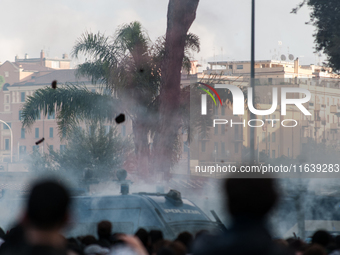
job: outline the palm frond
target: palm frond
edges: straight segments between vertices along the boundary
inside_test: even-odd
[[[197,52],[201,51],[200,50],[200,40],[198,36],[192,33],[188,33],[186,38],[185,45],[185,51],[190,50]]]
[[[75,46],[73,48],[72,53],[71,53],[73,57],[78,58],[80,53],[81,54],[86,54],[92,57],[103,60],[110,60],[111,57],[114,57],[114,49],[112,46],[109,41],[109,37],[107,37],[99,32],[96,34],[90,32],[86,32],[81,35],[81,36],[76,42]]]
[[[122,110],[118,100],[113,98],[109,95],[105,95],[88,91],[85,87],[75,86],[67,85],[69,86],[60,87],[56,90],[48,87],[37,90],[33,96],[29,96],[22,110],[22,121],[23,127],[30,128],[39,117],[41,112],[42,112],[45,117],[48,114],[57,113],[57,119],[58,127],[60,132],[67,132],[75,125],[79,124],[79,122],[88,119],[95,121],[106,120],[112,122],[118,113],[122,112]]]

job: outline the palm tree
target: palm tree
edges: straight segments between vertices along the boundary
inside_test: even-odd
[[[134,144],[139,173],[143,175],[148,173],[150,152],[148,136],[156,130],[159,102],[161,71],[161,65],[164,53],[165,38],[161,37],[153,44],[139,22],[133,22],[119,27],[114,37],[108,37],[100,33],[95,34],[86,32],[79,38],[74,47],[72,55],[77,58],[83,53],[88,60],[78,66],[78,75],[89,77],[93,83],[111,92],[107,94],[93,93],[82,87],[68,85],[55,90],[51,88],[39,89],[33,96],[29,97],[23,108],[23,126],[30,127],[38,117],[41,110],[45,114],[53,112],[56,107],[57,113],[57,119],[60,132],[70,131],[73,126],[84,120],[89,119],[97,121],[102,120],[113,122],[116,115],[122,112],[126,114],[132,121]],[[188,53],[192,50],[199,51],[199,37],[188,33],[186,43],[186,53],[183,64],[186,68],[190,62]]]

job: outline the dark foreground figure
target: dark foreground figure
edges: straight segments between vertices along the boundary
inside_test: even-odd
[[[4,244],[1,245],[0,250],[0,254],[11,255],[38,255],[42,254],[47,255],[62,255],[66,254],[66,240],[61,236],[61,231],[65,226],[67,222],[69,213],[70,197],[68,191],[61,185],[53,181],[43,181],[34,185],[27,202],[26,209],[24,216],[20,223],[15,227],[6,235]]]
[[[278,194],[275,188],[275,182],[271,179],[228,179],[225,183],[224,191],[228,201],[228,210],[233,218],[233,222],[227,232],[219,236],[202,235],[194,244],[194,255],[205,255],[212,254],[217,255],[221,254],[236,255],[253,255],[290,254],[287,250],[276,245],[273,241],[266,227],[266,217],[268,213],[274,206],[278,198]]]

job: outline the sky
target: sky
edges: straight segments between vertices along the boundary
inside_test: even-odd
[[[50,0],[1,0],[2,18],[2,23],[0,31],[0,62],[13,61],[17,54],[22,59],[26,53],[32,58],[39,57],[40,52],[43,48],[49,58],[61,57],[63,53],[71,54],[72,48],[78,38],[86,31],[97,32],[99,31],[109,36],[122,24],[134,21],[140,21],[152,40],[164,34],[166,30],[167,0]],[[208,61],[235,60],[250,60],[250,44],[251,0],[240,0],[236,1],[224,0],[200,0],[195,20],[190,29],[191,32],[199,36],[201,44],[201,51],[192,57],[204,66]],[[277,58],[278,56],[292,54],[300,59],[301,64],[311,64],[319,61],[314,52],[314,40],[313,35],[315,28],[311,25],[304,24],[309,20],[309,10],[306,6],[296,14],[289,13],[302,0],[256,0],[256,31],[255,56],[256,60],[268,60]],[[84,60],[80,59],[72,62],[74,66]]]

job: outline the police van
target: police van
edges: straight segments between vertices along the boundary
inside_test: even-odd
[[[103,220],[107,220],[111,222],[113,227],[112,233],[119,233],[134,234],[139,228],[143,228],[147,230],[161,230],[165,238],[172,239],[185,230],[194,234],[201,230],[208,230],[211,232],[222,232],[225,228],[223,224],[213,210],[212,214],[216,221],[212,221],[204,212],[193,203],[187,199],[181,197],[181,193],[175,190],[170,190],[167,194],[155,193],[147,193],[143,192],[131,194],[123,190],[122,195],[108,196],[80,196],[74,197],[74,203],[73,224],[68,232],[67,236],[74,236],[88,234],[96,235],[96,231],[97,223]]]

